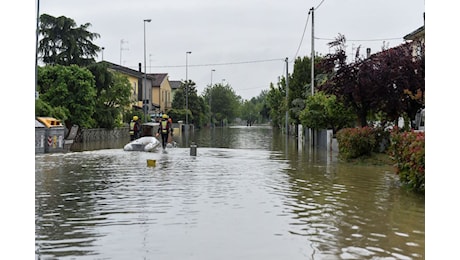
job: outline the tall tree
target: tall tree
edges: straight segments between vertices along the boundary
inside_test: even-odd
[[[46,14],[41,14],[40,19],[39,32],[42,37],[39,43],[39,53],[42,59],[45,64],[55,65],[55,64],[68,66],[73,64],[81,66],[85,66],[95,62],[94,58],[100,50],[101,48],[91,42],[101,36],[97,33],[88,32],[88,28],[92,25],[89,22],[78,27],[73,19],[64,16],[56,17]]]
[[[350,127],[354,125],[355,117],[354,113],[350,108],[346,108],[342,103],[338,101],[334,95],[327,95],[322,92],[318,92],[313,95],[311,95],[307,98],[306,107],[302,112],[300,116],[302,123],[305,127],[317,129],[332,129],[334,133],[345,127]]]
[[[96,122],[96,127],[103,128],[108,128],[110,129],[119,126],[121,126],[123,121],[122,116],[130,106],[131,86],[126,76],[123,75],[117,72],[110,71],[108,68],[108,64],[104,63],[95,63],[88,66],[88,68],[94,76],[95,82],[97,100],[94,118]]]
[[[241,117],[242,119],[247,121],[248,124],[251,125],[257,120],[259,116],[259,112],[257,109],[257,100],[254,96],[251,100],[244,100],[241,105],[240,107],[241,113],[240,111]]]
[[[95,127],[96,123],[93,117],[96,106],[96,94],[94,77],[89,70],[75,65],[67,66],[57,65],[53,66],[38,67],[38,90],[42,93],[39,98],[53,107],[61,107],[68,111],[68,118],[64,120],[67,128],[75,124],[87,128]]]
[[[272,126],[282,128],[282,124],[285,113],[287,109],[286,96],[286,85],[285,79],[283,76],[277,86],[276,88],[273,83],[270,83],[270,89],[267,95],[267,104],[270,109],[270,113],[269,111]]]
[[[289,77],[289,91],[288,95],[289,115],[295,124],[300,124],[300,113],[305,107],[305,101],[307,97],[311,95],[311,79],[312,75],[311,70],[311,57],[304,56],[306,57],[297,57],[294,63],[294,68],[292,73]],[[321,61],[324,58],[320,56],[315,56],[315,75],[319,75],[323,74],[322,68],[317,66]],[[317,80],[317,76],[315,76],[315,83]]]
[[[236,94],[233,89],[229,84],[224,85],[220,83],[214,85],[210,88],[206,88],[204,95],[208,101],[211,99],[211,110],[216,121],[221,122],[222,120],[226,120],[231,123],[237,115],[238,117],[239,107],[241,97]]]
[[[412,56],[411,48],[409,44],[404,44],[394,48],[380,52],[366,59],[357,58],[356,62],[350,63],[345,62],[347,58],[344,47],[346,40],[342,34],[334,41],[328,44],[336,49],[335,54],[328,54],[322,62],[322,67],[330,73],[328,80],[319,88],[329,94],[333,94],[343,101],[345,105],[352,107],[357,115],[361,126],[366,126],[368,123],[368,116],[377,113],[382,113],[386,120],[395,121],[400,116],[406,114],[412,118],[420,107],[424,106],[424,55],[418,59]]]
[[[206,116],[207,107],[202,97],[197,95],[196,83],[189,79],[188,84],[188,111],[186,111],[186,82],[181,82],[179,89],[175,92],[173,101],[172,102],[172,108],[174,109],[168,112],[170,116],[174,116],[176,120],[183,120],[185,123],[186,117],[186,112],[188,112],[189,123],[194,124],[197,128],[204,124],[207,120],[207,114]]]

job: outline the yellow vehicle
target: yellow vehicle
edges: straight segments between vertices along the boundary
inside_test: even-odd
[[[60,120],[57,119],[52,117],[37,117],[37,120],[44,124],[47,128],[56,127],[63,127],[63,125]]]

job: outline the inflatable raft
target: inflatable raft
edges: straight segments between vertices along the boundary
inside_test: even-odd
[[[157,138],[150,136],[146,136],[132,141],[124,146],[124,151],[140,151],[151,152],[156,151],[158,147],[162,147],[160,142]]]

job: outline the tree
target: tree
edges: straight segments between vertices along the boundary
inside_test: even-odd
[[[100,50],[98,46],[92,43],[93,40],[99,38],[99,34],[90,32],[87,30],[91,25],[89,22],[78,27],[73,19],[64,16],[56,17],[46,14],[42,14],[40,17],[40,21],[39,32],[43,38],[40,40],[38,50],[42,57],[43,63],[51,65],[70,65],[75,64],[81,66],[85,66],[95,62],[94,58]]]
[[[123,121],[122,117],[131,104],[131,86],[127,77],[117,72],[110,71],[108,68],[108,64],[104,63],[95,63],[87,67],[95,77],[95,83],[97,100],[94,117],[96,123],[96,127],[112,129],[113,128],[122,125]],[[124,121],[129,121],[130,118],[126,120]]]
[[[282,77],[276,88],[273,83],[270,83],[270,89],[267,95],[267,104],[271,111],[269,112],[272,126],[282,128],[283,117],[285,117],[285,113],[287,108],[286,99],[286,88],[285,79],[286,78]]]
[[[259,114],[259,118],[258,119],[259,123],[264,123],[268,121],[270,116],[270,109],[268,105],[267,99],[268,95],[268,90],[262,90],[260,94],[256,98],[256,110],[257,110]]]
[[[205,88],[204,95],[209,104],[209,99],[211,99],[211,111],[214,117],[217,122],[224,122],[222,121],[232,122],[239,113],[239,108],[241,97],[237,95],[232,88],[228,83],[225,85],[220,83],[214,85],[210,88]]]
[[[289,78],[289,89],[288,96],[289,112],[289,116],[295,124],[300,124],[300,115],[301,111],[305,108],[305,101],[307,97],[311,95],[311,57],[304,56],[303,58],[297,57],[294,63],[294,67],[293,72]],[[322,60],[322,56],[315,56],[315,74],[320,76],[323,72],[322,68],[317,66]],[[315,77],[315,81],[317,81],[317,77]]]
[[[247,125],[251,125],[258,119],[259,113],[256,106],[257,106],[257,102],[256,98],[252,98],[251,100],[244,100],[240,106],[240,114],[242,119],[247,121]]]
[[[35,100],[35,116],[38,117],[52,117],[57,118],[63,121],[65,121],[69,118],[70,114],[69,110],[66,108],[61,106],[55,107],[53,107],[41,98]]]
[[[408,43],[386,50],[372,56],[370,60],[373,67],[378,69],[378,78],[376,88],[380,97],[383,97],[378,104],[378,111],[381,111],[389,121],[396,122],[400,116],[404,116],[408,118],[414,119],[419,109],[424,107],[425,85],[425,76],[424,51],[421,56],[415,57],[412,54],[412,46]]]
[[[96,123],[93,117],[96,107],[96,98],[95,81],[93,76],[87,68],[82,68],[75,65],[67,66],[56,65],[54,66],[38,67],[38,81],[37,87],[41,94],[39,98],[54,108],[62,107],[64,111],[68,111],[68,118],[64,119],[65,126],[70,129],[75,124],[87,128],[95,127]],[[64,118],[58,118],[62,120]]]
[[[319,87],[319,88],[327,93],[336,95],[344,104],[353,108],[358,117],[361,126],[367,126],[369,116],[378,113],[382,114],[386,120],[396,121],[399,116],[406,114],[413,118],[418,109],[424,105],[424,55],[420,58],[414,58],[411,53],[411,48],[408,43],[388,50],[385,50],[366,59],[360,59],[357,54],[357,61],[347,64],[344,47],[346,41],[344,36],[340,35],[335,41],[328,44],[332,47],[336,47],[336,52],[333,54],[328,54],[320,65],[330,73],[327,81]]]
[[[192,80],[188,80],[188,111],[186,111],[186,81],[182,82],[180,87],[176,90],[172,104],[173,111],[168,112],[173,114],[177,120],[181,120],[186,121],[186,113],[188,113],[189,124],[191,123],[198,127],[202,126],[206,121],[206,112],[207,108],[202,97],[198,96],[197,91],[195,84]]]
[[[334,95],[327,95],[322,92],[316,92],[314,96],[309,96],[306,101],[306,108],[301,112],[300,117],[303,126],[315,129],[327,129],[332,128],[334,133],[343,128],[353,126],[355,119],[355,115],[351,109],[345,107],[342,103],[338,101]]]

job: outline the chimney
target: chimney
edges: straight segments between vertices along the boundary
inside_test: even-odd
[[[367,48],[366,50],[367,58],[369,58],[371,54],[371,48]]]
[[[139,63],[139,72],[142,72],[142,65],[143,64]]]

